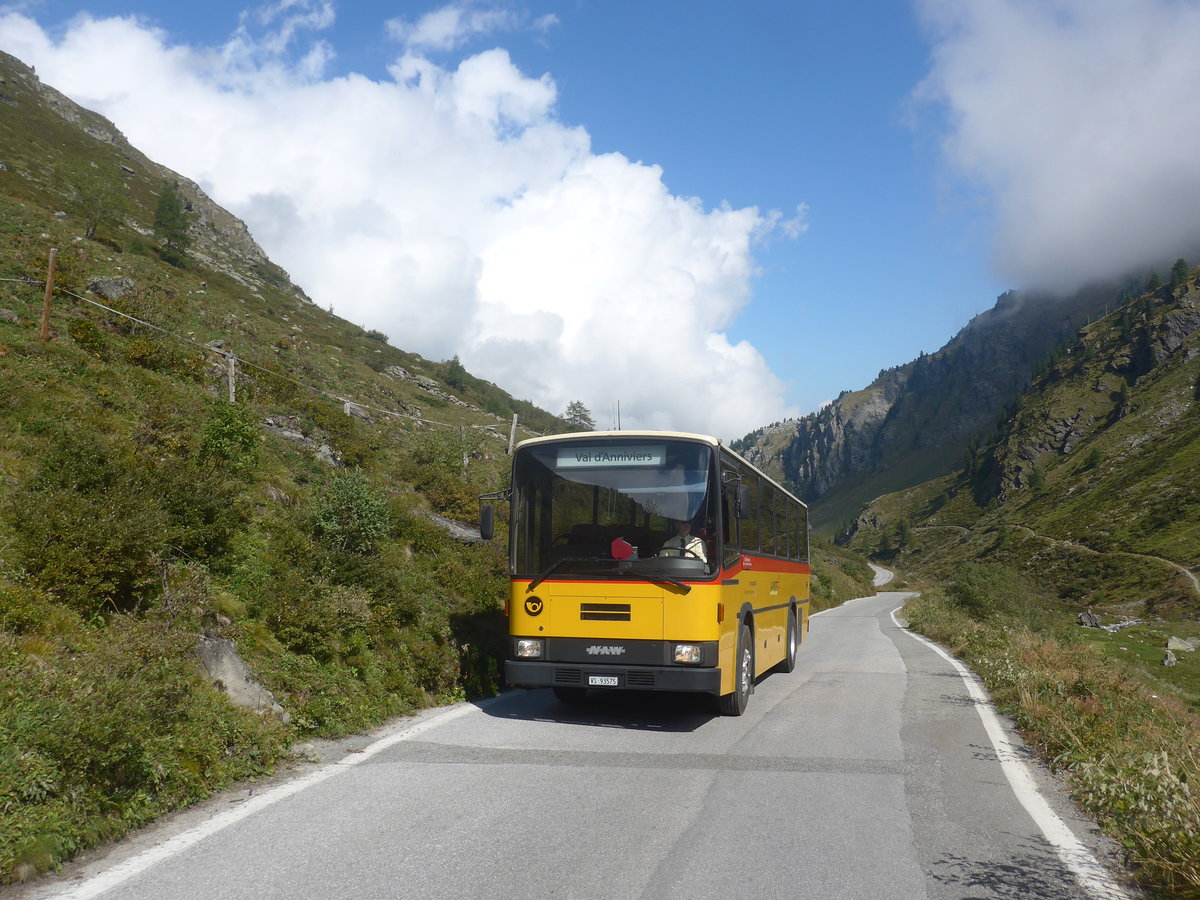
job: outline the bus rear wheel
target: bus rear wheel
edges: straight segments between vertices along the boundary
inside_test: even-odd
[[[552,688],[554,695],[559,702],[568,703],[576,703],[584,700],[588,689],[581,687],[565,687],[557,686]]]
[[[796,609],[789,610],[786,639],[787,645],[785,658],[777,664],[776,670],[783,673],[790,673],[795,669],[799,642],[799,634],[797,614]]]
[[[752,639],[749,627],[744,624],[740,631],[735,660],[735,684],[733,692],[718,698],[718,708],[721,714],[731,716],[741,716],[745,711],[753,685],[754,672]]]

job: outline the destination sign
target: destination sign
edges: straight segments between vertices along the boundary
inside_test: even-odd
[[[590,444],[571,447],[559,447],[557,453],[557,469],[612,467],[661,467],[665,465],[666,444],[646,445],[612,444],[613,445]]]

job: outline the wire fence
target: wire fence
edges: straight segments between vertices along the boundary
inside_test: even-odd
[[[495,430],[504,426],[500,424],[475,424],[465,425],[442,422],[365,403],[353,398],[341,396],[300,380],[286,373],[248,360],[230,351],[201,343],[192,338],[141,318],[111,307],[92,299],[55,285],[53,291],[70,297],[192,346],[203,352],[211,353],[245,369],[250,369],[293,384],[312,393],[343,405],[351,404],[360,409],[391,417],[412,420],[422,424],[449,428],[485,430],[500,434]],[[0,277],[0,282],[19,283],[44,288],[48,281],[28,278]],[[526,434],[535,436],[543,435],[519,424],[515,413],[511,427],[514,433],[518,428]]]

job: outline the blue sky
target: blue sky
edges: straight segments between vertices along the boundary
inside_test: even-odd
[[[0,47],[36,65],[43,80],[113,119],[140,149],[191,178],[248,222],[261,244],[322,304],[432,359],[459,354],[470,370],[553,410],[583,398],[604,427],[613,401],[621,400],[624,424],[710,431],[729,438],[865,386],[880,370],[936,349],[1008,287],[1070,288],[1155,256],[1200,246],[1199,156],[1148,145],[1200,146],[1200,117],[1194,97],[1200,5],[1192,0],[921,0],[917,4],[855,0],[838,4],[713,0],[359,4],[290,0],[264,5],[45,1],[9,6],[0,21]],[[344,285],[347,262],[366,253],[372,262],[360,283]]]

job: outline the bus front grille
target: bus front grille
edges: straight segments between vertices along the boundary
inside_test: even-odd
[[[603,603],[582,603],[580,609],[580,619],[594,621],[631,621],[631,604]]]
[[[582,670],[577,668],[554,668],[553,680],[554,684],[569,685],[576,685],[582,683]]]
[[[630,671],[626,673],[626,685],[645,687],[654,687],[655,683],[655,673],[648,671]]]

